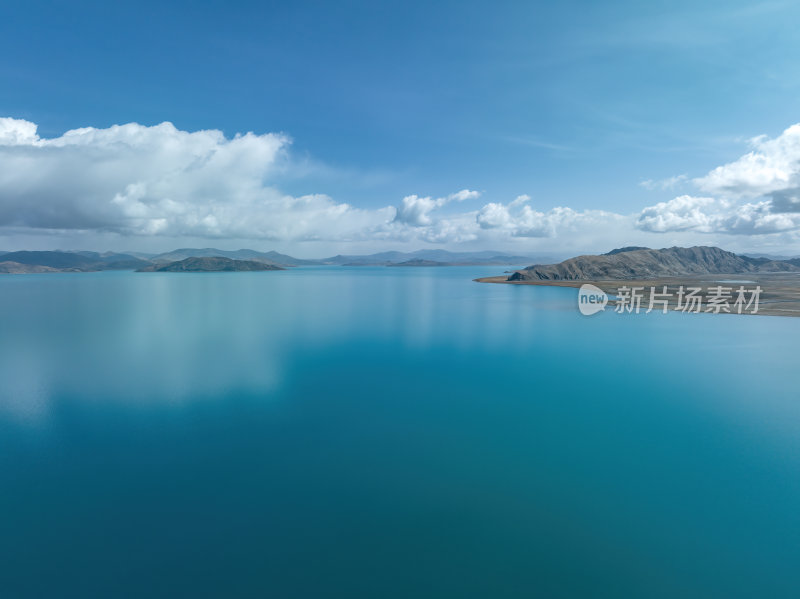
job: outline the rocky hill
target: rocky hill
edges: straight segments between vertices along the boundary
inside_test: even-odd
[[[661,249],[647,249],[625,248],[601,255],[583,255],[555,264],[530,266],[509,276],[508,281],[541,280],[611,280],[646,279],[682,276],[692,274],[732,274],[774,272],[800,272],[800,266],[791,262],[741,256],[716,247],[698,246],[689,248],[676,247]]]

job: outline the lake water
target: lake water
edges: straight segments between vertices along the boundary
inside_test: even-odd
[[[471,278],[502,273],[503,267],[389,268],[310,267],[279,272],[188,274],[118,272],[0,277],[0,596],[5,597],[590,597],[798,597],[800,589],[800,319],[725,315],[579,315],[575,289],[479,284]]]

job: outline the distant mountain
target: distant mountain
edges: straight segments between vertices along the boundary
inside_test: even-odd
[[[516,256],[493,251],[473,252],[451,252],[439,249],[421,250],[409,253],[394,251],[384,252],[367,255],[339,255],[324,259],[320,262],[328,264],[355,266],[361,265],[366,266],[388,265],[402,263],[412,260],[423,260],[455,265],[517,265],[527,263],[536,258],[529,256]]]
[[[111,253],[101,254],[94,252],[33,251],[19,251],[17,252],[8,252],[2,255],[2,261],[32,266],[39,266],[64,271],[86,271],[135,269],[145,266],[150,263],[136,258],[132,255]]]
[[[22,274],[39,273],[64,272],[64,269],[59,269],[45,266],[24,264],[16,262],[6,261],[0,261],[0,274]]]
[[[618,248],[611,251],[603,255],[615,255],[621,253],[633,251],[651,249],[643,246],[628,246],[626,247]]]
[[[153,262],[162,263],[179,261],[191,257],[223,257],[236,260],[251,260],[279,266],[294,266],[320,264],[316,261],[299,259],[273,251],[267,252],[260,252],[248,249],[232,250],[221,250],[214,248],[182,248],[150,257]]]
[[[9,252],[3,256],[3,261],[29,265],[44,266],[56,269],[97,270],[94,267],[99,261],[77,253],[54,251],[19,251],[17,252]]]
[[[274,251],[264,252],[263,255],[266,259],[273,261],[273,262],[282,266],[292,266],[315,265],[321,264],[321,261],[315,260],[300,259]]]
[[[384,252],[368,255],[339,255],[321,260],[325,264],[353,266],[380,265],[386,265],[391,263],[400,262],[409,258],[410,255],[395,251]]]
[[[264,271],[285,270],[281,267],[259,261],[243,260],[236,260],[228,258],[212,256],[213,257],[193,257],[165,264],[154,264],[140,269],[136,272],[228,272],[251,271]]]
[[[98,264],[105,265],[99,270],[133,270],[148,265],[150,260],[143,259],[132,254],[111,252],[101,253],[86,251],[80,251],[75,253],[86,257]]]
[[[140,270],[152,264],[165,265],[191,258],[221,257],[236,260],[254,261],[269,265],[288,267],[326,264],[330,265],[371,266],[410,263],[405,265],[422,265],[426,262],[434,262],[443,265],[517,265],[554,258],[548,255],[523,256],[494,251],[468,252],[454,252],[438,249],[420,250],[413,252],[390,251],[366,255],[340,255],[321,260],[300,259],[274,251],[264,252],[249,249],[225,250],[214,248],[182,248],[154,255],[136,252],[117,253],[113,252],[100,253],[92,251],[38,251],[0,252],[1,260],[25,265],[46,267],[58,271]],[[22,267],[13,267],[17,272]],[[49,272],[44,269],[36,272]]]
[[[157,254],[151,253],[142,252],[134,251],[130,251],[128,252],[124,252],[128,255],[144,260],[148,261]]]
[[[537,280],[610,280],[643,279],[680,276],[694,274],[734,274],[760,272],[800,272],[800,262],[780,261],[742,256],[714,247],[699,246],[690,248],[675,247],[656,250],[644,249],[625,251],[612,254],[579,256],[556,264],[530,266],[511,275],[508,280],[512,281]]]
[[[800,256],[794,256],[778,255],[759,253],[748,253],[746,254],[742,254],[746,257],[760,259],[767,259],[773,261],[787,261],[796,260],[800,259]]]
[[[389,264],[386,266],[393,267],[403,267],[422,266],[427,267],[444,266],[448,266],[448,263],[429,260],[417,259],[413,259],[404,262],[394,263]]]

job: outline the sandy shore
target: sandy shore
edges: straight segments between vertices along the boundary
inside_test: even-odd
[[[479,278],[474,281],[484,283],[497,283],[515,285],[530,285],[568,287],[578,288],[585,283],[593,284],[610,295],[615,295],[620,287],[644,287],[648,295],[651,287],[655,287],[657,292],[661,292],[665,285],[672,296],[669,305],[673,308],[677,302],[677,291],[679,287],[699,287],[703,289],[703,303],[705,307],[708,288],[721,285],[735,290],[742,286],[749,290],[758,286],[762,288],[757,315],[792,316],[800,316],[800,273],[740,273],[738,274],[700,275],[689,275],[678,278],[644,279],[634,280],[534,281],[507,281],[508,275]],[[609,305],[614,306],[616,301],[610,300]]]

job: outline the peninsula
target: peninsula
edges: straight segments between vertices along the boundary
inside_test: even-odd
[[[536,264],[506,275],[476,279],[477,282],[525,285],[546,285],[578,288],[585,283],[591,283],[613,296],[621,286],[666,289],[674,294],[680,286],[697,286],[705,290],[719,285],[732,286],[762,287],[760,314],[800,316],[800,259],[773,259],[740,255],[715,247],[697,246],[689,248],[676,247],[660,249],[633,247],[617,249],[602,255],[583,255],[555,264]]]

